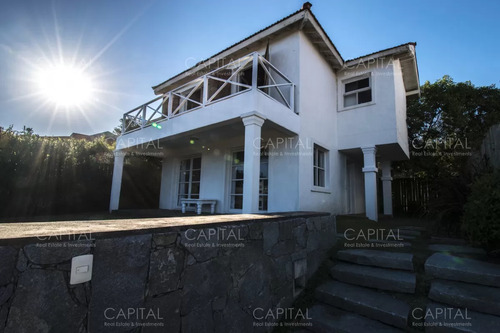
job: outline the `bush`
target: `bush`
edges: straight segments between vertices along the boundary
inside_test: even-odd
[[[108,210],[113,168],[113,145],[109,145],[103,138],[90,141],[80,139],[41,137],[29,132],[17,132],[9,128],[3,131],[0,126],[0,218],[21,217],[80,213],[101,212]],[[161,164],[159,159],[146,156],[127,156],[125,161],[119,209],[158,208],[158,201],[160,185]]]
[[[489,250],[500,249],[500,169],[492,173],[488,173],[483,175],[474,182],[471,188],[471,193],[464,208],[464,212],[462,229],[473,243],[484,247]]]

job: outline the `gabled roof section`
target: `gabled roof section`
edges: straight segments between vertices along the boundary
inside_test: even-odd
[[[234,44],[205,60],[157,85],[152,87],[155,94],[165,93],[201,75],[199,73],[206,72],[220,66],[219,59],[235,59],[247,55],[257,48],[263,47],[268,41],[280,35],[291,31],[300,30],[310,39],[320,53],[335,71],[347,66],[354,66],[375,59],[386,57],[398,58],[401,64],[406,92],[407,96],[420,94],[419,77],[415,49],[416,43],[408,43],[376,52],[346,61],[342,58],[339,52],[310,9],[312,5],[306,1],[301,9],[265,28]]]
[[[341,68],[345,62],[333,43],[330,39],[313,14],[310,9],[312,5],[307,1],[301,9],[244,39],[236,43],[207,59],[198,63],[190,68],[153,87],[155,94],[159,94],[164,93],[193,78],[197,73],[210,69],[217,63],[218,59],[234,59],[248,54],[250,49],[260,46],[279,34],[295,30],[302,30],[312,41],[316,46],[323,57],[330,63],[333,68]]]
[[[401,66],[406,93],[407,96],[418,95],[420,94],[419,76],[415,50],[416,44],[415,42],[408,42],[410,43],[403,44],[390,48],[389,48],[366,55],[345,61],[345,66],[350,67],[377,59],[384,58],[390,58],[399,59]]]

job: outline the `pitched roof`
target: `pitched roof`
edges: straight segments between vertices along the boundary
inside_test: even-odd
[[[334,67],[340,68],[343,64],[344,60],[329,37],[321,26],[316,18],[310,9],[310,4],[306,2],[301,9],[260,30],[253,34],[226,48],[214,55],[203,61],[199,62],[193,66],[159,84],[152,87],[157,95],[161,93],[167,88],[183,79],[187,76],[203,68],[209,67],[217,58],[223,58],[230,55],[232,56],[243,48],[258,43],[260,43],[268,37],[272,36],[295,24],[297,25],[298,29],[303,29],[305,33],[310,35],[314,38],[319,41],[317,45],[319,48],[323,48],[323,55],[331,64]]]
[[[388,52],[389,51],[400,48],[405,46],[410,45],[416,46],[418,44],[415,42],[407,42],[409,43],[400,44],[400,45],[384,49],[361,56],[351,59],[349,59],[345,61],[346,63],[351,62],[365,58],[377,55],[380,53]]]
[[[363,56],[348,60],[344,60],[326,32],[310,9],[312,5],[306,1],[301,9],[287,16],[228,47],[208,58],[181,72],[159,84],[152,87],[156,94],[160,94],[169,90],[172,86],[176,85],[184,80],[190,75],[201,69],[205,69],[215,62],[217,58],[223,58],[226,56],[233,55],[249,45],[254,45],[294,24],[298,24],[298,28],[304,31],[315,43],[323,57],[330,63],[332,67],[338,69],[349,63],[356,62],[361,62],[365,60],[380,57],[386,54],[395,53],[402,51],[411,52],[411,48],[406,48],[409,46],[415,47],[417,43],[408,43],[368,54]],[[411,90],[413,90],[415,85],[412,78]],[[419,86],[417,73],[417,86]]]
[[[163,82],[152,87],[155,91],[159,87],[171,80],[175,79],[183,74],[188,72],[197,67],[208,62],[211,59],[215,58],[220,55],[234,47],[248,40],[262,32],[278,24],[299,13],[307,9],[301,8],[301,9],[291,14],[272,24],[243,39],[231,45],[217,53],[206,59],[197,63],[193,66],[183,71],[168,79]]]

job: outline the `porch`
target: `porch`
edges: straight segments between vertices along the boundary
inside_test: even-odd
[[[110,206],[110,211],[118,209],[124,154],[129,151],[161,151],[163,160],[162,181],[162,188],[160,196],[160,208],[176,209],[180,208],[180,199],[197,199],[220,200],[217,205],[224,204],[223,212],[257,213],[266,209],[262,209],[261,148],[261,141],[265,138],[280,136],[294,137],[299,133],[299,115],[295,112],[294,99],[294,84],[282,73],[261,55],[255,52],[216,69],[166,93],[147,103],[124,114],[122,122],[122,135],[117,139]],[[207,177],[205,188],[219,186],[224,194],[218,193],[218,198],[212,195],[204,196],[203,189],[193,189],[193,177],[201,177],[201,169],[192,169],[192,163],[199,161],[192,156],[198,156],[212,162],[218,160],[218,167],[228,171],[232,166],[225,166],[224,161],[233,160],[235,146],[241,155],[238,160],[243,161],[240,174],[242,179],[217,178],[221,183],[211,184]],[[189,175],[186,182],[179,181],[177,175],[182,167]],[[237,189],[225,188],[234,182],[238,182]],[[232,200],[231,208],[224,203],[227,199]],[[241,204],[234,205],[235,200],[241,200]],[[200,187],[202,179],[195,180]],[[210,164],[206,162],[204,166],[210,168]]]
[[[393,216],[392,174],[392,162],[403,158],[401,150],[398,144],[387,144],[383,145],[371,145],[358,148],[340,150],[346,157],[347,161],[346,166],[346,184],[347,191],[346,195],[348,204],[347,211],[350,214],[356,214],[363,213],[369,219],[375,221],[379,221],[379,212],[383,216]]]

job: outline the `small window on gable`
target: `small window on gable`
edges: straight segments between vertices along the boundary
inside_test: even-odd
[[[348,107],[370,102],[372,101],[372,86],[371,77],[370,76],[357,79],[353,81],[352,80],[344,84],[344,107]]]

